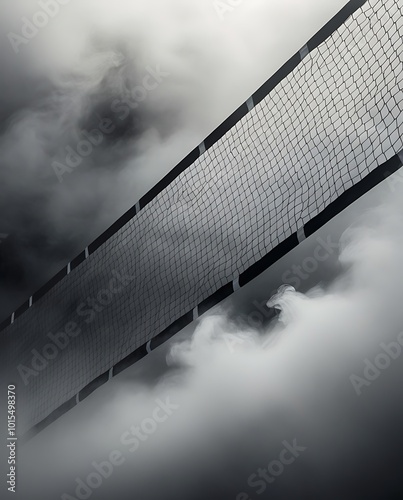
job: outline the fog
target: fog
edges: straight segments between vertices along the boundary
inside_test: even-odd
[[[196,0],[152,0],[131,2],[126,0],[42,1],[18,0],[3,6],[0,23],[2,71],[0,77],[0,148],[2,152],[0,167],[0,233],[9,236],[0,245],[0,317],[4,318],[120,216],[235,109],[243,102],[344,5],[344,1],[284,0],[236,2],[237,6],[222,10],[219,2]]]
[[[400,389],[403,312],[400,306],[400,291],[403,274],[401,259],[403,216],[402,178],[399,172],[385,188],[385,200],[380,206],[367,210],[343,233],[338,260],[341,272],[325,285],[316,285],[304,293],[285,286],[269,300],[269,307],[279,309],[279,315],[267,326],[255,329],[239,319],[228,306],[215,309],[201,319],[192,338],[174,340],[166,359],[171,369],[161,377],[158,384],[143,383],[138,379],[114,380],[115,390],[105,402],[94,404],[85,418],[60,421],[27,444],[20,473],[27,488],[39,498],[109,498],[184,499],[215,498],[244,500],[258,498],[348,499],[392,497],[400,491],[402,402]],[[111,458],[122,462],[111,468],[104,464],[106,477],[94,489],[83,487],[81,481],[97,484],[96,477],[90,477],[100,463]],[[282,451],[291,447],[295,453],[294,457]]]

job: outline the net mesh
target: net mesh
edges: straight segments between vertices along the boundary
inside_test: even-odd
[[[403,8],[400,0],[371,0],[358,9],[344,24],[315,49],[258,104],[98,249],[1,333],[2,352],[6,348],[10,372],[19,388],[20,431],[24,432],[75,395],[85,386],[240,274],[319,213],[345,191],[403,148],[402,135],[402,40]],[[23,366],[35,371],[28,373]]]

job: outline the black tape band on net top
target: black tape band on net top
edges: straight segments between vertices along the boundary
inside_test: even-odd
[[[105,382],[147,353],[239,287],[243,286],[297,245],[302,235],[308,236],[380,181],[401,167],[402,133],[402,76],[400,56],[402,52],[402,8],[397,0],[352,1],[316,35],[270,79],[136,205],[68,266],[42,291],[8,321],[1,340],[6,348],[9,373],[20,379],[21,432],[42,428]],[[49,342],[57,347],[54,359],[46,359]],[[32,363],[41,370],[34,376],[23,368],[34,369]]]

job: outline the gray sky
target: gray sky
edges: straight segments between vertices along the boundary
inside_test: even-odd
[[[202,498],[220,491],[221,498],[232,499],[244,491],[248,498],[325,498],[334,499],[379,498],[380,492],[397,493],[397,479],[401,465],[398,448],[402,436],[398,425],[403,409],[399,388],[402,366],[399,356],[366,385],[353,385],[351,375],[362,376],[368,362],[385,352],[381,346],[395,341],[401,329],[403,317],[399,307],[401,278],[402,176],[400,172],[391,181],[386,181],[355,203],[252,282],[240,290],[196,324],[192,324],[175,337],[101,388],[29,443],[21,460],[22,492],[32,487],[34,476],[38,498],[59,498],[64,492],[74,496],[77,478],[85,479],[94,470],[91,463],[104,461],[114,449],[121,453],[125,460],[94,494],[94,498],[105,500],[118,491],[120,498],[130,498],[134,489],[140,497],[152,500],[172,498]],[[277,457],[284,441],[294,440],[307,450],[260,496],[248,483],[250,476]],[[136,449],[131,451],[132,442],[121,438],[133,426],[141,426],[153,414],[157,399],[167,399],[179,408]],[[304,275],[297,287],[298,292],[284,297],[280,322],[268,325],[264,304],[274,291],[292,277],[295,281],[302,271]],[[309,273],[312,259],[317,263],[316,269]],[[40,471],[33,465],[34,455]]]
[[[344,1],[247,1],[221,14],[213,2],[200,0],[102,1],[66,2],[42,29],[29,28],[29,22],[40,17],[40,9],[35,2],[19,0],[3,7],[0,24],[2,72],[0,78],[1,119],[0,144],[2,151],[1,170],[0,233],[10,234],[0,248],[0,316],[4,318],[112,223],[246,99],[344,5]],[[81,157],[74,169],[66,164],[69,146],[77,151],[84,131],[91,131],[101,120],[110,120],[105,133],[90,155]],[[153,87],[145,96],[139,91],[140,102],[123,103],[130,87],[143,85],[144,77],[159,73],[156,86],[148,77],[147,84]],[[57,176],[54,170],[55,161],[71,170]],[[20,38],[24,33],[32,37],[23,44]]]
[[[178,343],[181,338],[189,340],[195,325],[104,387],[39,436],[25,450],[20,461],[21,498],[60,498],[64,492],[73,495],[75,477],[90,474],[92,460],[101,461],[114,449],[128,452],[120,437],[132,425],[138,425],[153,412],[156,399],[170,396],[180,409],[151,439],[96,492],[92,498],[133,497],[133,483],[139,498],[213,498],[213,492],[220,491],[220,498],[255,499],[247,482],[252,473],[279,455],[285,441],[296,440],[308,449],[265,493],[264,498],[302,498],[357,499],[356,487],[368,480],[364,495],[384,493],[383,483],[375,484],[371,478],[380,475],[394,488],[399,468],[396,431],[402,408],[398,387],[401,365],[397,362],[359,398],[348,377],[363,370],[364,358],[378,355],[380,342],[394,342],[402,319],[398,303],[401,279],[401,191],[393,193],[386,182],[221,306],[225,313],[202,325],[190,344]],[[211,2],[192,1],[112,2],[94,1],[63,6],[54,19],[15,54],[10,44],[2,44],[1,55],[6,70],[1,77],[4,122],[0,144],[4,150],[2,174],[2,232],[11,234],[3,244],[3,309],[6,314],[120,215],[264,81],[345,3],[341,2],[242,2],[221,20]],[[114,132],[106,133],[98,147],[59,183],[51,163],[65,161],[65,147],[80,142],[83,129],[91,130],[100,118],[113,120]],[[268,333],[256,318],[264,316],[262,304],[279,285],[292,282],[301,293],[323,283],[307,295],[290,294],[280,301],[284,311],[276,328]],[[133,110],[121,105],[129,84],[142,84],[146,75],[154,75],[159,65],[164,74],[159,85]],[[20,32],[21,16],[33,17],[38,9],[29,2],[15,2],[1,19],[3,33]],[[338,251],[327,251],[329,239],[335,243],[351,241],[338,260]],[[390,197],[390,204],[373,217],[367,210]],[[364,214],[362,225],[340,239],[345,228]],[[111,109],[115,101],[126,118],[119,120]],[[318,245],[323,259],[316,259]],[[314,271],[306,272],[314,259]],[[270,345],[262,350],[262,338]]]

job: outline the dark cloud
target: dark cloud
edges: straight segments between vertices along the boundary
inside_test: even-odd
[[[2,69],[0,77],[0,184],[0,231],[12,234],[8,250],[3,252],[0,279],[0,317],[5,317],[132,205],[253,91],[327,19],[342,6],[341,0],[316,9],[314,15],[296,4],[289,11],[280,3],[270,6],[258,1],[252,6],[239,6],[223,19],[219,17],[213,3],[173,1],[168,5],[160,0],[136,3],[102,1],[61,5],[43,29],[30,28],[34,35],[28,40],[13,47],[9,36],[21,36],[41,9],[36,3],[20,0],[3,7],[0,33],[3,40],[0,50]],[[99,129],[101,119],[109,123],[114,130],[102,136],[102,140],[87,157],[76,160],[78,167],[64,175],[61,184],[52,167],[55,160],[66,165],[67,146],[76,151],[84,132]],[[146,75],[158,73],[158,67],[166,75],[144,100],[138,90],[141,102],[133,102],[132,90],[143,85]],[[299,26],[301,31],[285,37],[271,13]],[[282,38],[284,45],[283,54],[274,49]],[[255,20],[256,26],[244,22],[245,14]],[[262,64],[271,49],[270,62]],[[301,15],[306,21],[301,27]]]
[[[23,452],[24,487],[32,489],[32,477],[46,477],[34,491],[40,499],[55,498],[65,492],[73,495],[77,478],[85,480],[93,470],[93,462],[100,463],[114,450],[119,450],[126,459],[93,495],[101,500],[117,495],[125,500],[135,495],[152,500],[220,498],[225,500],[266,498],[283,499],[340,499],[398,497],[402,490],[400,482],[402,433],[400,427],[402,409],[399,381],[402,375],[402,364],[399,355],[357,392],[351,380],[353,374],[363,376],[366,359],[373,361],[386,350],[381,346],[395,343],[401,331],[403,316],[399,306],[402,271],[400,252],[402,241],[401,189],[387,205],[368,212],[343,235],[339,262],[342,272],[324,287],[315,287],[304,294],[287,289],[275,299],[281,310],[278,322],[257,330],[238,321],[233,310],[218,308],[202,320],[192,334],[189,328],[153,355],[153,364],[147,357],[99,391],[99,396],[85,402],[39,435]],[[153,413],[158,398],[175,405],[174,413],[131,452],[121,436],[133,425],[141,427]],[[260,470],[264,473],[287,445],[300,447],[300,453],[272,483],[255,483]],[[32,468],[32,456],[43,457],[37,466],[41,473]],[[249,296],[256,295],[257,286],[255,282],[249,289]],[[258,286],[268,285],[269,272]],[[166,361],[172,370],[165,371]],[[247,303],[242,312],[247,314]]]

